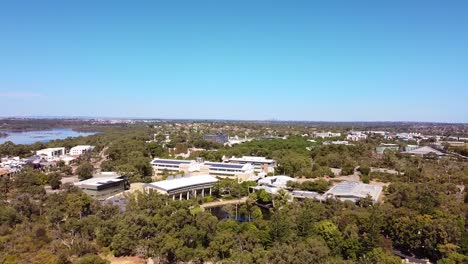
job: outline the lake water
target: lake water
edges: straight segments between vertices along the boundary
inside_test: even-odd
[[[47,142],[53,140],[60,139],[64,139],[70,137],[87,136],[92,135],[97,133],[93,132],[81,132],[75,131],[71,129],[51,129],[53,130],[30,131],[24,132],[20,132],[0,131],[1,132],[5,132],[9,136],[0,138],[0,145],[7,141],[11,141],[16,144],[32,144],[36,142]]]

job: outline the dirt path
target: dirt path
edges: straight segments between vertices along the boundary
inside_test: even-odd
[[[143,259],[138,257],[114,257],[110,256],[105,258],[110,261],[111,264],[144,264],[147,262]]]
[[[99,172],[101,167],[102,162],[106,160],[107,159],[107,155],[106,157],[105,152],[108,148],[107,146],[105,147],[101,150],[99,154],[100,158],[99,161],[98,161],[94,164],[94,168],[98,170]]]

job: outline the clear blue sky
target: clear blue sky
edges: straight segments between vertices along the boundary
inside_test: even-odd
[[[99,116],[122,117],[186,118],[312,120],[349,121],[355,120],[468,122],[468,1],[358,1],[220,1],[181,1],[3,1],[0,5],[0,116]]]

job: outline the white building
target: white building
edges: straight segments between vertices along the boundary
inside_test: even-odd
[[[158,157],[151,162],[156,175],[161,174],[165,171],[173,173],[182,173],[186,175],[210,175],[227,178],[234,178],[240,181],[244,181],[248,180],[255,175],[254,168],[251,164],[234,164],[219,162],[206,162],[191,160],[160,159]]]
[[[254,171],[258,173],[264,171],[262,172],[269,173],[273,173],[275,168],[277,165],[276,161],[272,159],[266,159],[265,157],[251,156],[244,156],[240,158],[233,157],[229,159],[228,158],[228,163],[235,164],[252,164],[254,168]]]
[[[255,175],[254,171],[254,167],[250,164],[232,164],[220,162],[204,162],[201,166],[200,172],[203,174],[207,173],[211,175],[223,178],[234,178],[241,182],[248,180]]]
[[[72,163],[76,160],[77,160],[77,158],[72,156],[63,156],[59,158],[61,159],[60,160],[64,162],[66,165],[70,165]]]
[[[58,147],[56,148],[48,148],[36,151],[36,155],[45,156],[49,158],[53,158],[58,157],[65,155],[65,148],[63,147]]]
[[[347,141],[327,141],[322,144],[327,145],[353,145],[351,144]]]
[[[416,138],[421,138],[421,133],[418,133],[412,132],[410,133],[398,133],[396,134],[396,138],[406,141],[410,140],[414,140]]]
[[[86,145],[77,145],[79,146],[72,147],[70,150],[69,154],[73,156],[80,156],[87,152],[92,151],[94,148],[94,146]]]
[[[313,133],[314,137],[319,138],[317,137],[323,138],[340,137],[341,135],[341,133],[325,132],[315,132]]]
[[[287,182],[291,181],[295,181],[295,179],[291,177],[283,175],[278,175],[276,176],[270,176],[263,178],[258,181],[258,185],[275,187],[280,188],[284,188],[287,186]]]
[[[283,189],[287,187],[287,182],[291,181],[295,181],[295,179],[288,176],[280,175],[276,176],[271,176],[260,179],[257,183],[259,185],[251,188],[258,191],[262,189],[271,194],[276,194],[280,191],[279,190]]]
[[[26,163],[23,159],[21,159],[18,157],[4,157],[6,158],[2,158],[0,164],[0,168],[7,170],[14,173],[17,172],[21,171],[21,170]]]
[[[157,158],[153,160],[152,160],[151,164],[156,175],[161,174],[165,171],[174,173],[183,172],[188,175],[190,172],[199,171],[200,169],[200,164],[194,160],[187,160],[165,159],[161,159]]]
[[[348,134],[346,139],[349,141],[358,141],[367,139],[367,135],[363,132],[359,131],[353,131]]]
[[[345,181],[337,184],[327,191],[324,196],[328,198],[336,198],[343,201],[348,201],[357,202],[361,199],[365,198],[368,196],[370,196],[373,202],[376,203],[380,197],[382,192],[382,187],[373,185],[356,182],[350,181]]]
[[[231,146],[236,144],[240,144],[251,141],[254,139],[252,138],[246,138],[248,137],[242,138],[237,137],[239,136],[235,136],[233,137],[229,137],[228,142],[224,143],[225,146]]]
[[[212,176],[208,175],[201,175],[199,176],[194,176],[170,178],[166,180],[151,183],[144,186],[144,190],[147,192],[154,191],[170,196],[174,200],[178,199],[179,200],[194,198],[200,196],[211,195],[213,185],[219,180]]]
[[[111,172],[105,172],[99,175],[96,175],[92,178],[74,183],[74,185],[82,189],[85,193],[89,195],[93,198],[99,200],[104,200],[113,195],[120,193],[124,191],[129,187],[127,179],[115,173]]]

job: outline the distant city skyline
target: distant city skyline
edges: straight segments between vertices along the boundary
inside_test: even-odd
[[[46,1],[23,3],[12,1],[0,3],[0,117],[36,116],[133,118],[308,121],[382,121],[468,123],[468,32],[467,1],[395,1],[387,2],[365,1],[328,1],[321,3],[308,2],[242,1],[233,2],[205,1],[122,3],[111,1],[82,1],[78,2]]]

